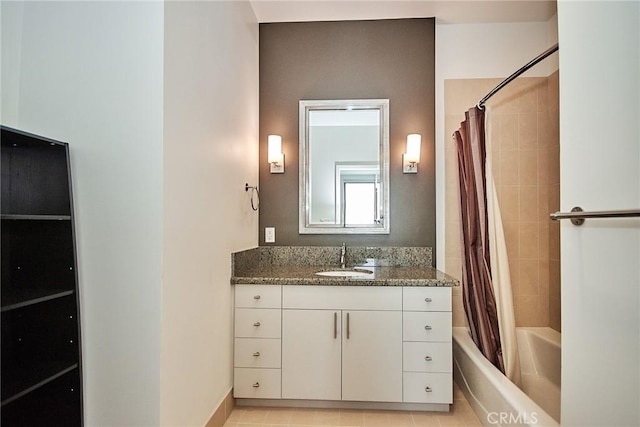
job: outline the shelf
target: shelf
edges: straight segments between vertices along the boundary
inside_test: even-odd
[[[67,145],[2,127],[1,144],[2,189],[1,202],[3,213],[31,215],[71,215],[71,203]]]
[[[32,220],[51,221],[56,220],[65,221],[71,220],[71,215],[34,215],[12,214],[1,214],[0,217],[3,220]]]
[[[30,288],[32,289],[26,289],[19,292],[15,292],[8,296],[2,295],[2,306],[0,312],[7,312],[13,310],[44,302],[74,294],[74,290],[60,290],[38,289]]]
[[[10,401],[2,403],[2,426],[63,426],[67,427],[82,426],[82,413],[80,409],[82,405],[82,390],[80,379],[79,367],[65,369],[58,376]]]
[[[2,401],[23,391],[30,388],[74,364],[78,364],[79,349],[76,301],[73,294],[1,313],[2,338],[1,371],[2,381],[0,385]]]
[[[1,303],[3,307],[28,300],[58,293],[63,291],[75,289],[75,283],[74,252],[71,221],[64,221],[2,220],[2,270]]]
[[[52,363],[44,365],[38,366],[37,369],[30,370],[27,379],[23,374],[18,378],[12,378],[12,375],[6,375],[3,379],[3,391],[8,390],[8,396],[2,396],[1,406],[4,406],[24,396],[75,369],[79,366],[78,363],[69,366],[58,363]],[[24,388],[19,388],[18,384],[26,384],[30,385]]]

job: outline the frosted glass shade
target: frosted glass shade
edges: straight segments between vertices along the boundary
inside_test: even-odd
[[[409,134],[407,137],[406,152],[404,158],[405,162],[413,162],[417,163],[420,162],[421,134]]]
[[[268,163],[280,163],[282,159],[282,141],[281,136],[277,135],[268,135]]]

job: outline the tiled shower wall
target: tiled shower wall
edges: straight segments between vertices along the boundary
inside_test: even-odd
[[[490,137],[492,164],[504,226],[511,277],[517,326],[550,326],[560,331],[560,276],[559,225],[549,219],[549,213],[559,210],[559,134],[558,71],[546,78],[519,78],[503,89],[488,102],[488,133]],[[461,275],[461,263],[459,207],[459,194],[455,145],[448,139],[445,154],[446,197],[445,246],[445,271],[458,279]],[[502,79],[473,79],[469,80],[446,80],[445,85],[446,135],[452,135],[464,118],[464,113],[489,91],[499,83]],[[461,293],[461,288],[454,288],[454,326],[461,326],[465,324]]]

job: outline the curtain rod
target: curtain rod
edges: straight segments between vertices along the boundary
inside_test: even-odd
[[[485,102],[504,87],[517,77],[522,74],[535,65],[553,53],[559,50],[559,44],[554,45],[529,62],[504,80],[497,86],[481,99],[477,103],[478,108],[483,109]]]

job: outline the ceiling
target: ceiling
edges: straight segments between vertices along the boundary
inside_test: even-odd
[[[250,0],[258,22],[287,22],[386,19],[436,17],[439,23],[496,23],[519,22],[547,22],[556,12],[556,0],[520,0],[504,1],[468,0],[464,1],[446,0],[288,0],[281,1],[265,0]]]

